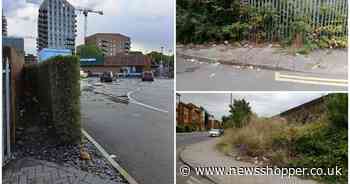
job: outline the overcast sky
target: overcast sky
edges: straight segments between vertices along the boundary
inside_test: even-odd
[[[248,93],[250,94],[244,93],[245,94],[237,93],[233,93],[233,99],[244,99],[250,103],[252,110],[260,116],[268,117],[279,114],[279,113],[317,98],[327,94],[325,93]],[[222,115],[227,115],[229,112],[230,94],[219,93],[201,94],[185,93],[181,93],[181,101],[186,102],[191,102],[197,105],[202,106],[215,116],[216,119],[221,119]]]
[[[73,6],[86,7],[104,11],[104,15],[88,14],[88,35],[99,32],[104,32],[121,33],[131,37],[132,46],[132,50],[140,50],[144,52],[149,52],[153,50],[160,51],[160,47],[164,46],[166,52],[173,51],[173,30],[174,0],[68,0]],[[7,16],[9,36],[33,37],[37,37],[37,19],[39,6],[42,0],[3,0],[3,8],[5,16]],[[78,13],[77,23],[78,35],[76,39],[76,45],[83,43],[83,15]],[[25,41],[25,50],[29,53],[36,53],[36,43],[35,39],[27,39]]]

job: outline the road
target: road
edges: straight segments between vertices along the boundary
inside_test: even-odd
[[[184,165],[184,163],[179,159],[179,155],[182,150],[183,149],[187,146],[189,146],[196,143],[210,139],[210,138],[206,132],[205,133],[201,133],[195,132],[197,133],[177,133],[176,136],[176,183],[179,184],[212,184],[210,181],[200,176],[196,176],[192,174],[189,176],[181,176],[180,172],[179,171],[180,167]]]
[[[83,118],[83,128],[110,154],[116,155],[118,163],[129,172],[132,177],[141,184],[170,183],[174,183],[174,177],[173,158],[174,154],[173,139],[174,135],[173,120],[173,80],[156,80],[154,83],[144,82],[134,79],[129,80],[124,80],[118,83],[93,85],[93,89],[106,94],[115,96],[122,95],[129,95],[131,98],[131,103],[127,104],[117,103],[113,101],[105,95],[101,94],[96,94],[91,91],[83,90],[81,100],[81,107]],[[90,85],[96,82],[94,79],[88,82]]]
[[[341,86],[336,86],[331,82],[324,82],[323,79],[333,79],[342,80],[347,79],[347,76],[329,76],[291,72],[278,71],[280,75],[289,75],[293,80],[289,78],[278,78],[276,71],[250,68],[241,69],[243,67],[225,65],[214,63],[208,63],[199,61],[197,62],[190,62],[180,57],[177,57],[176,70],[177,91],[346,91],[348,88]],[[316,77],[318,79],[309,79],[312,77]],[[325,83],[332,83],[330,84],[323,84]],[[296,81],[295,78],[299,78]]]

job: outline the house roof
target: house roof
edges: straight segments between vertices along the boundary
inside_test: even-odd
[[[88,38],[99,36],[112,36],[121,37],[125,38],[130,39],[128,36],[118,33],[96,33],[87,37]]]

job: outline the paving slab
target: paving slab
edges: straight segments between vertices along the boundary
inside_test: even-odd
[[[227,156],[215,149],[216,144],[221,140],[218,138],[213,138],[213,139],[194,144],[186,147],[180,154],[181,159],[187,164],[191,166],[192,168],[197,167],[223,167],[227,168],[236,167],[256,167],[252,164],[247,162],[238,161],[231,157]],[[255,176],[221,175],[213,175],[208,176],[218,184],[281,184],[317,184],[317,182],[313,180],[309,180],[301,179],[297,177],[284,177],[273,175],[275,176]]]
[[[99,176],[70,167],[62,166],[58,164],[50,162],[28,158],[24,158],[22,159],[14,160],[9,163],[3,167],[3,184],[123,184],[116,182],[110,180],[104,179]]]

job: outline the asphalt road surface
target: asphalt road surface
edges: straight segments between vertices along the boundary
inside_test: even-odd
[[[185,164],[179,159],[179,155],[184,148],[193,144],[210,139],[212,137],[209,137],[207,132],[196,132],[194,133],[180,133],[176,134],[176,183],[179,184],[213,184],[210,181],[200,176],[197,176],[192,174],[189,176],[181,176],[179,169]]]
[[[119,96],[120,95],[129,95],[131,98],[131,103],[127,104],[117,103],[111,100],[105,95],[83,90],[81,100],[81,106],[83,117],[83,128],[110,154],[115,154],[117,162],[132,176],[141,184],[170,183],[174,182],[173,158],[174,154],[173,139],[174,135],[173,122],[173,80],[156,80],[152,83],[148,82],[141,82],[135,79],[130,79],[116,83],[93,85],[96,81],[92,80],[88,83],[100,91],[109,95]]]
[[[322,84],[318,78],[317,81],[306,79],[313,77],[325,79],[335,79],[346,80],[347,76],[326,76],[322,75],[288,72],[284,72],[280,71],[279,73],[283,75],[289,75],[293,77],[302,77],[302,79],[295,80],[283,81],[276,77],[276,71],[268,70],[264,70],[256,68],[244,68],[236,66],[232,66],[215,63],[210,64],[208,63],[199,61],[195,62],[190,62],[180,57],[177,57],[176,70],[177,91],[301,91],[346,91],[348,88],[341,86],[336,86],[332,84],[328,85]]]

